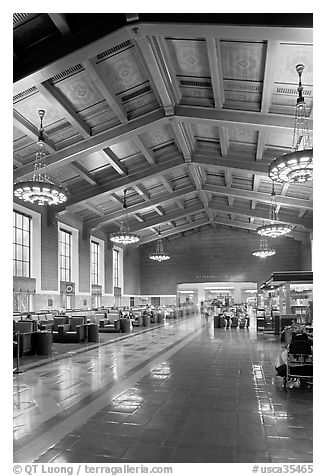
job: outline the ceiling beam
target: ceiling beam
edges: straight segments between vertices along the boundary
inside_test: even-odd
[[[219,42],[219,39],[211,38],[206,38],[206,41],[208,57],[210,70],[212,86],[214,98],[214,102],[215,108],[220,109],[223,107],[224,99],[224,93],[221,72],[221,65],[219,65],[216,41]]]
[[[252,200],[254,199],[261,202],[270,204],[271,197],[270,194],[261,192],[254,192],[249,190],[245,190],[239,189],[232,187],[232,188],[221,186],[204,184],[203,189],[214,194],[225,196],[227,195],[231,195],[235,197],[247,199]],[[278,202],[283,206],[293,208],[305,208],[311,210],[313,209],[313,202],[310,200],[301,199],[290,197],[282,197],[278,196]]]
[[[116,179],[103,183],[97,187],[85,188],[82,192],[76,193],[68,199],[68,203],[57,206],[56,213],[59,213],[67,207],[86,200],[90,200],[103,194],[123,191],[125,188],[132,187],[147,178],[152,178],[159,177],[164,172],[168,170],[172,171],[181,168],[184,163],[180,163],[180,159],[174,159],[149,168],[148,166],[144,169],[140,169],[135,173],[128,176],[120,177]]]
[[[263,158],[264,150],[265,152],[266,136],[266,131],[259,131],[258,134],[258,139],[256,153],[256,160],[260,160]]]
[[[230,226],[231,227],[240,228],[256,232],[256,226],[251,224],[248,221],[247,223],[243,222],[224,219],[216,217],[215,220],[216,223],[222,225]],[[294,238],[295,240],[302,241],[306,240],[307,236],[310,234],[302,232],[292,231],[290,235],[292,236],[286,236],[285,239],[288,238]]]
[[[259,187],[260,177],[258,175],[254,174],[253,179],[253,191],[256,192],[257,192]],[[256,200],[252,200],[251,205],[252,210],[254,210],[256,207]],[[250,222],[253,222],[254,220],[254,218],[252,216],[250,219]]]
[[[276,65],[277,53],[279,46],[279,41],[273,40],[269,40],[267,43],[267,48],[265,64],[263,83],[262,97],[261,104],[261,113],[268,113],[271,104],[274,84],[275,71],[277,70]]]
[[[143,202],[135,205],[128,206],[128,214],[132,215],[138,212],[153,208],[154,206],[159,205],[173,201],[177,198],[187,195],[194,192],[195,188],[192,186],[188,186],[173,192],[163,195]],[[88,227],[93,228],[103,224],[108,223],[120,218],[123,214],[123,210],[117,210],[119,211],[109,213],[100,219],[91,220],[84,223]]]
[[[76,161],[72,161],[70,165],[77,171],[78,175],[82,177],[85,180],[92,185],[98,185],[98,182],[93,176],[83,165]]]
[[[216,170],[225,169],[236,170],[234,171],[240,170],[255,174],[260,175],[264,177],[268,176],[268,164],[262,161],[258,162],[249,158],[245,156],[236,156],[230,155],[226,157],[221,157],[218,153],[212,154],[213,153],[205,154],[199,151],[193,158],[192,163],[200,166],[204,165],[209,170]]]
[[[110,148],[106,148],[106,149],[98,151],[98,154],[105,158],[106,162],[107,160],[113,169],[114,168],[119,174],[123,176],[128,174],[127,168],[121,163],[119,158],[117,156]]]
[[[219,136],[221,153],[222,157],[224,157],[228,155],[229,143],[229,136],[228,129],[225,127],[220,127],[219,130]]]
[[[136,144],[147,161],[150,165],[155,165],[156,162],[155,161],[153,152],[145,146],[142,140],[139,136],[135,136],[133,139],[134,143]]]
[[[237,128],[242,127],[249,130],[266,130],[278,132],[293,131],[293,117],[280,114],[265,113],[249,111],[240,111],[228,109],[216,109],[203,107],[178,105],[175,109],[175,116],[170,119],[177,123],[204,124],[212,126],[225,127],[232,127]],[[310,131],[313,127],[313,123],[312,119],[307,119],[307,126]]]
[[[273,27],[251,26],[245,25],[241,26],[216,24],[206,25],[199,23],[181,23],[177,22],[169,23],[153,23],[147,22],[138,24],[138,35],[156,35],[177,38],[223,38],[223,40],[240,41],[249,41],[276,40],[280,42],[300,44],[313,44],[313,33],[312,28],[295,28]]]
[[[188,167],[188,172],[189,170],[190,177],[197,190],[202,190],[203,186],[203,179],[201,173],[201,168],[196,165],[192,163],[190,163]]]
[[[167,116],[172,115],[174,111],[174,103],[171,97],[166,79],[155,53],[152,43],[148,37],[137,35],[133,39],[138,55],[151,82],[154,86],[154,90],[156,90],[160,101]]]
[[[165,231],[161,233],[161,237],[163,238],[167,237],[186,231],[193,229],[193,228],[210,224],[210,220],[206,218],[193,223],[189,223],[175,228],[174,227],[170,230]],[[141,239],[140,243],[139,244],[141,245],[157,240],[157,236],[153,234],[148,237]]]
[[[131,227],[133,232],[138,232],[144,230],[167,223],[176,219],[182,218],[188,215],[196,212],[202,209],[202,205],[195,205],[186,209],[173,211],[168,213],[161,217],[156,217],[154,218],[135,225]]]
[[[100,69],[101,68],[96,67],[96,63],[92,60],[87,60],[82,62],[82,65],[88,73],[92,79],[95,85],[100,92],[102,94],[112,110],[118,118],[122,124],[127,123],[128,119],[126,110],[125,109],[116,95],[108,80]]]
[[[259,210],[253,210],[249,207],[243,206],[231,206],[223,205],[219,203],[214,203],[214,200],[212,200],[209,205],[210,208],[219,212],[223,212],[246,217],[253,217],[268,221],[269,222],[271,221],[269,211]],[[283,213],[279,214],[276,221],[280,223],[285,223],[306,228],[310,230],[312,229],[313,224],[312,220],[301,220],[294,216]]]
[[[225,183],[226,187],[231,188],[232,186],[232,172],[230,169],[226,169],[224,172],[225,179]],[[234,202],[234,197],[232,196],[227,196],[228,200],[229,206],[232,206]]]
[[[171,122],[172,130],[175,138],[176,144],[179,150],[184,158],[185,162],[190,162],[195,151],[195,140],[193,135],[190,129],[186,124],[178,123]]]
[[[39,130],[22,116],[14,109],[13,112],[13,125],[31,139],[37,143],[39,135]],[[52,140],[47,137],[46,133],[44,133],[44,140],[46,147],[49,152],[55,152],[55,146]],[[27,165],[31,168],[31,172],[34,172],[34,162]]]
[[[163,185],[168,192],[173,192],[174,190],[170,182],[164,174],[163,173],[160,177],[160,179]],[[184,208],[184,203],[182,199],[176,199],[176,202],[179,208],[182,209]]]
[[[181,99],[182,95],[181,91],[174,66],[168,46],[164,37],[160,36],[161,37],[153,37],[152,40],[153,47],[156,49],[161,61],[161,64],[169,81],[168,82],[171,92],[173,95],[173,103],[179,103]]]
[[[284,183],[281,191],[280,196],[285,196],[290,185],[289,183]],[[281,207],[281,205],[278,200],[277,196],[275,196],[276,203],[276,207],[275,210],[276,214],[278,214]]]
[[[105,213],[100,208],[95,205],[91,203],[86,202],[82,205],[86,208],[90,210],[98,215],[103,216]]]
[[[60,90],[59,90],[48,81],[44,81],[46,82],[36,84],[36,86],[41,95],[47,99],[53,107],[65,117],[76,129],[80,133],[83,138],[87,138],[91,136],[91,129],[84,121],[81,117],[74,109],[67,99],[63,95]]]
[[[90,154],[101,150],[123,141],[132,139],[135,134],[138,135],[152,129],[154,122],[158,128],[168,120],[164,117],[162,109],[144,115],[129,121],[128,123],[116,126],[107,131],[103,132],[60,150],[52,154],[47,160],[47,170],[70,163],[75,160],[80,160],[86,157]],[[28,164],[14,172],[14,179],[21,178],[26,178],[33,174],[34,164]]]
[[[63,37],[65,37],[71,35],[71,31],[66,19],[66,15],[61,13],[48,13],[48,15],[54,24],[58,29]]]

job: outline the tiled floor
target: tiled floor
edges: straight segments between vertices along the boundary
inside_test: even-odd
[[[213,462],[217,463],[248,462],[312,462],[312,389],[294,387],[283,391],[281,379],[275,376],[275,360],[282,346],[272,335],[257,335],[254,331],[214,329],[212,324],[196,316],[180,323],[172,322],[159,329],[112,344],[31,370],[15,377],[15,462],[131,462]]]

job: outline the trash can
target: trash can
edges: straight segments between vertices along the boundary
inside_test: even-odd
[[[144,315],[143,318],[143,323],[144,327],[150,327],[150,316],[148,315]]]
[[[220,323],[219,316],[214,316],[214,328],[220,328]]]
[[[36,351],[38,355],[47,355],[52,354],[53,340],[53,336],[51,332],[47,331],[40,331],[36,333]]]
[[[120,320],[121,326],[121,332],[124,333],[130,333],[131,331],[131,323],[130,319],[123,318]]]
[[[162,312],[159,312],[158,315],[158,323],[164,323],[164,316]]]
[[[88,342],[98,342],[99,340],[99,326],[96,324],[92,323],[87,325],[88,335]]]

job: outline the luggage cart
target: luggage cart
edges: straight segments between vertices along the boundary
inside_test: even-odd
[[[289,352],[287,358],[287,367],[286,374],[283,378],[283,387],[286,388],[287,382],[291,380],[296,381],[300,381],[300,384],[306,383],[312,386],[313,380],[313,358],[312,354],[295,354]]]
[[[292,333],[292,339],[288,347],[287,364],[286,374],[283,378],[283,386],[286,388],[287,381],[291,380],[300,381],[300,384],[307,383],[311,385],[313,381],[313,365],[312,346],[306,333]]]

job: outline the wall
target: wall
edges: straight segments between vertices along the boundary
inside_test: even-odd
[[[153,263],[148,257],[153,247],[152,243],[140,247],[141,290],[141,294],[149,294],[156,295],[160,294],[169,295],[176,293],[177,284],[186,282],[247,281],[260,283],[274,271],[287,270],[301,270],[301,263],[300,242],[287,238],[273,240],[273,246],[276,250],[276,254],[264,260],[252,256],[252,249],[259,247],[259,236],[239,230],[228,230],[219,228],[217,232],[209,230],[164,242],[164,248],[171,256],[170,261],[159,263]]]
[[[312,255],[311,242],[302,242],[301,245],[301,268],[302,270],[311,271],[312,269]]]
[[[124,248],[124,294],[132,296],[139,295],[140,293],[140,257],[139,248],[134,246]]]

